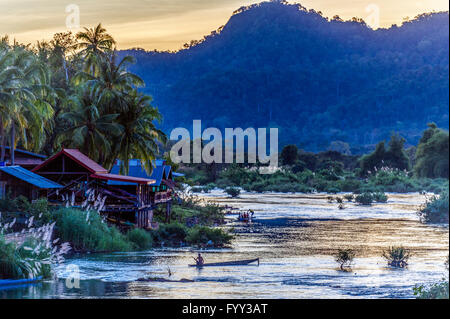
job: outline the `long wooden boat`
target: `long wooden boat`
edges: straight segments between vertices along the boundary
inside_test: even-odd
[[[0,287],[9,286],[22,285],[32,283],[34,283],[42,280],[42,276],[30,279],[0,279]]]
[[[242,260],[234,261],[223,262],[211,263],[206,263],[202,265],[192,264],[188,265],[191,267],[199,267],[197,268],[212,266],[234,266],[247,265],[252,263],[257,262],[259,267],[259,258],[255,258],[257,259]]]

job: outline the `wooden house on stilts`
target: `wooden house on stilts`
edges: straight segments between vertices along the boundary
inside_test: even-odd
[[[76,149],[63,149],[34,168],[33,172],[64,186],[50,193],[48,197],[49,202],[64,203],[68,206],[79,207],[85,209],[94,209],[123,225],[134,225],[140,228],[153,228],[153,208],[155,204],[155,196],[152,196],[151,187],[158,181],[148,178],[127,176],[111,173]],[[124,183],[125,187],[117,187],[117,183]]]

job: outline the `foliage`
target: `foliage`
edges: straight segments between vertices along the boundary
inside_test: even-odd
[[[370,145],[387,138],[393,130],[402,132],[408,144],[415,144],[426,119],[438,119],[440,127],[448,127],[448,43],[448,12],[427,13],[389,28],[372,29],[360,20],[328,19],[319,12],[306,9],[299,4],[276,1],[268,1],[239,9],[229,20],[227,24],[201,40],[186,45],[185,49],[175,52],[158,52],[139,49],[122,51],[121,55],[134,55],[139,62],[130,69],[150,84],[144,90],[155,98],[166,119],[178,119],[162,123],[167,132],[176,127],[191,127],[193,118],[201,118],[205,127],[238,127],[245,123],[249,127],[267,127],[268,122],[279,128],[280,145],[297,144],[310,151],[324,150],[334,139],[353,145]],[[354,147],[352,153],[365,151]]]
[[[438,283],[433,284],[429,286],[420,285],[413,288],[414,294],[415,295],[417,299],[449,299],[449,284],[448,279],[447,281],[443,281]]]
[[[189,230],[186,240],[188,243],[196,245],[210,245],[216,247],[221,247],[225,245],[230,243],[233,238],[233,236],[221,229],[217,228],[211,228],[203,226],[195,226]]]
[[[383,257],[387,260],[389,266],[403,268],[407,266],[408,264],[407,262],[411,255],[410,251],[407,249],[401,246],[392,246],[394,247],[389,247],[387,250],[383,251],[382,256]]]
[[[433,123],[430,123],[428,129],[424,132],[422,137],[419,142],[416,153],[416,164],[414,167],[414,171],[417,176],[422,177],[435,178],[440,177],[449,179],[449,133],[439,128]]]
[[[339,249],[337,254],[335,256],[335,260],[338,264],[339,263],[341,271],[342,269],[343,271],[345,267],[350,267],[353,260],[355,256],[355,252],[351,249]]]
[[[404,150],[405,139],[401,138],[399,135],[393,134],[389,142],[389,146],[387,150],[385,149],[385,145],[384,141],[378,143],[374,152],[370,154],[363,156],[360,160],[360,166],[363,174],[367,174],[374,170],[379,168],[384,167],[396,168],[400,170],[406,170],[410,168],[409,158]]]
[[[292,165],[297,161],[298,157],[298,147],[295,145],[288,145],[284,146],[280,155],[280,158],[283,165]]]
[[[83,251],[101,252],[112,251],[128,251],[132,250],[133,246],[124,235],[119,232],[116,227],[110,227],[105,223],[97,212],[86,211],[70,208],[62,208],[57,210],[53,213],[53,217],[56,222],[56,232],[61,240],[70,242],[74,250]]]
[[[225,192],[232,197],[238,197],[240,193],[240,189],[235,187],[229,187],[225,189]]]
[[[449,284],[448,280],[449,260],[448,255],[445,264],[447,272],[447,278],[443,278],[442,281],[428,286],[422,285],[416,286],[413,288],[414,294],[417,299],[449,299]]]
[[[186,237],[188,233],[188,230],[186,226],[180,223],[171,223],[169,224],[161,224],[158,230],[152,232],[153,237],[156,242],[163,244],[173,245],[178,244],[184,242]]]
[[[374,192],[376,193],[372,193],[372,196],[374,201],[383,203],[387,202],[388,198],[388,196],[382,192]]]
[[[127,69],[135,62],[134,57],[124,56],[119,59],[115,50],[115,41],[100,24],[93,28],[87,28],[73,36],[71,32],[55,34],[52,40],[39,42],[35,45],[10,44],[6,36],[0,43],[0,130],[1,162],[5,157],[5,145],[11,139],[14,148],[17,144],[26,149],[51,154],[63,147],[79,148],[85,154],[109,169],[117,158],[122,162],[121,173],[128,172],[128,159],[139,158],[144,161],[146,170],[151,170],[151,162],[159,151],[158,143],[165,143],[166,138],[163,132],[157,128],[155,122],[161,121],[162,117],[158,110],[152,106],[150,97],[137,90],[145,85],[142,79]]]
[[[350,202],[354,199],[354,195],[352,194],[345,194],[344,197],[348,202]]]
[[[50,262],[51,253],[51,249],[40,249],[35,253],[35,249],[39,246],[39,242],[30,240],[19,246],[14,243],[15,242],[6,243],[0,234],[0,278],[5,279],[16,279],[35,278],[41,276],[44,278],[50,278],[51,274],[51,266]]]
[[[129,242],[133,243],[135,247],[136,248],[140,250],[146,250],[152,248],[153,242],[153,238],[151,234],[147,231],[140,229],[135,228],[127,232],[126,236]]]
[[[355,197],[355,202],[356,202],[362,205],[371,205],[374,199],[372,193],[368,192],[363,192],[365,193],[360,194]]]
[[[53,240],[52,236],[55,223],[49,224],[45,224],[39,227],[34,226],[34,217],[32,216],[26,222],[26,226],[21,229],[24,237],[20,240],[7,241],[4,235],[11,231],[16,219],[9,223],[0,224],[0,279],[21,279],[42,277],[44,280],[50,278],[52,274],[52,265],[64,262],[64,255],[71,250],[70,244],[66,242],[58,244],[59,238]]]
[[[198,224],[210,226],[221,224],[224,222],[224,215],[223,208],[215,204],[207,204],[202,206],[198,205],[191,207],[184,207],[180,205],[173,205],[172,210],[172,219],[184,224],[190,226]]]
[[[420,209],[418,213],[421,218],[422,218],[424,222],[431,223],[449,223],[449,192],[447,188],[446,190],[439,194],[439,196],[432,196],[430,200],[429,198],[426,202]]]

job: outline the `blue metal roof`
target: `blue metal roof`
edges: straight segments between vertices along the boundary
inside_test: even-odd
[[[171,174],[175,177],[180,177],[185,176],[185,174],[176,172],[174,172]]]
[[[128,176],[143,178],[152,179],[156,181],[154,184],[150,184],[150,186],[160,186],[163,179],[167,177],[170,170],[170,166],[162,166],[164,161],[162,160],[155,160],[153,163],[154,166],[150,177],[142,166],[139,160],[130,160],[130,164],[129,169]],[[137,185],[134,183],[118,181],[114,181],[110,180],[112,181],[108,181],[108,185]],[[120,165],[116,163],[111,170],[111,174],[119,174],[120,169]]]
[[[21,153],[36,157],[43,159],[45,159],[48,157],[45,155],[39,154],[24,150],[15,148],[15,152]],[[10,148],[9,146],[5,146],[5,149],[10,150]]]
[[[60,188],[64,187],[59,184],[34,173],[23,168],[19,166],[0,166],[0,171],[8,174],[26,182],[40,188],[46,189],[55,188]]]

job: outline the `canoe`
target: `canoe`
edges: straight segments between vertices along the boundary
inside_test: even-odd
[[[202,265],[192,264],[188,265],[191,267],[198,267],[198,268],[210,266],[234,266],[247,265],[256,262],[257,262],[259,266],[259,258],[255,258],[257,259],[242,260],[234,261],[223,262],[211,263],[206,263]]]
[[[38,282],[38,281],[42,280],[42,278],[41,276],[36,278],[30,279],[16,279],[18,280],[12,279],[0,279],[0,287],[7,286],[16,285],[20,285]]]

